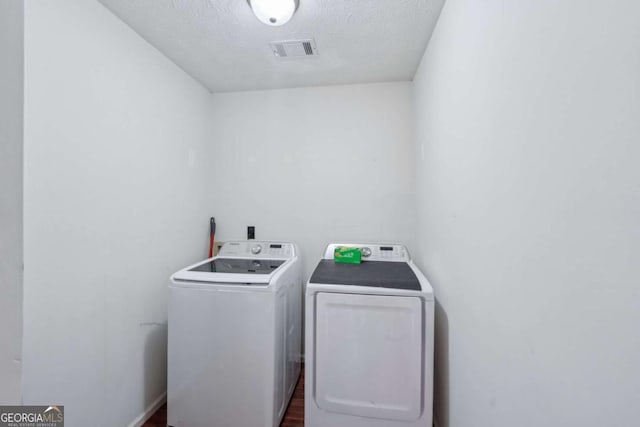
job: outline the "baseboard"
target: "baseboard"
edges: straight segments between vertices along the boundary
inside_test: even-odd
[[[129,424],[129,427],[140,427],[167,401],[167,393],[166,391],[162,394],[147,407],[144,412],[139,415]]]

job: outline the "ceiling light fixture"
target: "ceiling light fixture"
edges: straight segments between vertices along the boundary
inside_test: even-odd
[[[255,16],[262,22],[271,26],[279,26],[283,25],[289,21],[299,6],[299,0],[247,0]]]

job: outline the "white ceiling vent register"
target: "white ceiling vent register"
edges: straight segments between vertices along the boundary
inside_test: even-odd
[[[296,58],[317,56],[317,48],[314,39],[302,39],[300,40],[291,40],[270,42],[269,44],[274,55],[279,58]]]

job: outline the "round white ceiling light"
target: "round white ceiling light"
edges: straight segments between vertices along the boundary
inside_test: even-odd
[[[247,0],[255,16],[262,22],[271,26],[281,26],[288,22],[292,17],[299,5],[299,0]]]

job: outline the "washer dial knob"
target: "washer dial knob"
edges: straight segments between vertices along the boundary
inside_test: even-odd
[[[251,249],[252,254],[256,255],[260,253],[262,249],[261,245],[254,245]]]
[[[367,257],[371,256],[372,252],[370,248],[368,247],[362,247],[361,250],[362,256],[366,258]]]

